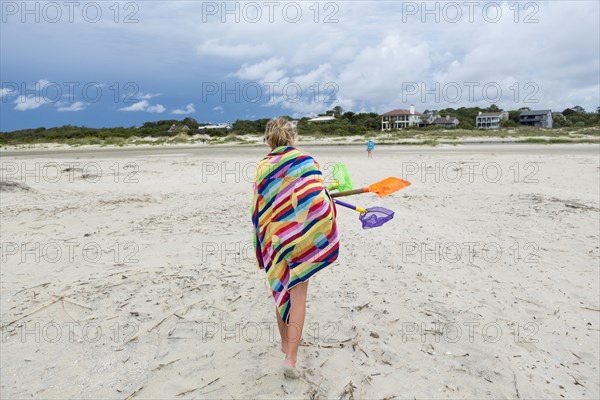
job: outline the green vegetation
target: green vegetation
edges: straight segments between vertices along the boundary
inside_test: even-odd
[[[522,141],[525,143],[532,143],[551,144],[555,144],[562,143],[560,144],[569,143],[600,143],[596,140],[584,139],[572,139],[574,140],[569,139],[553,138],[548,139],[540,138],[528,138]]]
[[[500,122],[500,126],[503,128],[511,128],[518,127],[519,125],[518,123],[510,119],[506,120],[504,120]]]
[[[337,106],[321,115],[335,115],[337,120],[324,122],[308,123],[309,118],[298,119],[298,132],[301,137],[322,138],[336,137],[340,141],[362,142],[365,137],[377,137],[381,143],[397,143],[403,139],[419,139],[416,143],[439,144],[439,140],[457,140],[461,138],[476,137],[504,138],[511,137],[529,138],[529,142],[555,143],[572,141],[583,136],[600,136],[600,107],[594,112],[587,112],[581,107],[568,108],[561,112],[553,113],[554,129],[544,129],[518,125],[519,113],[527,108],[509,111],[509,120],[502,122],[502,128],[498,130],[479,130],[475,128],[475,120],[479,112],[487,112],[500,111],[497,106],[493,105],[485,109],[476,107],[455,109],[431,110],[443,117],[447,115],[457,117],[460,121],[458,128],[446,129],[435,126],[420,127],[414,126],[399,130],[380,132],[381,117],[376,113],[355,113],[351,111],[344,112],[341,107]],[[168,143],[256,143],[245,139],[242,135],[263,136],[268,119],[248,120],[238,120],[234,122],[231,129],[214,129],[198,130],[197,128],[208,124],[199,122],[192,118],[186,118],[182,120],[164,120],[145,123],[139,127],[90,128],[67,125],[61,127],[28,129],[9,132],[0,132],[0,145],[23,145],[41,143],[61,143],[74,146],[89,145],[108,145],[145,144],[160,145]],[[187,126],[190,130],[178,130],[168,132],[172,125]],[[532,140],[540,136],[538,141]]]

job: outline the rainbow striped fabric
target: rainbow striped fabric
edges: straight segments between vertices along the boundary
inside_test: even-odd
[[[317,272],[334,262],[338,258],[339,241],[336,223],[336,212],[334,204],[325,188],[323,177],[318,164],[310,155],[305,154],[294,148],[285,146],[273,149],[271,153],[259,163],[253,188],[252,217],[254,228],[254,245],[259,269],[265,269],[277,309],[283,319],[287,324],[290,307],[289,290],[299,283],[306,281]]]

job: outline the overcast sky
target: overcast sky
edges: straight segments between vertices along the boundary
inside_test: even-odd
[[[287,115],[298,117],[315,114],[339,105],[345,110],[382,112],[415,104],[417,111],[475,106],[486,107],[494,103],[507,110],[522,107],[559,111],[579,104],[590,112],[600,106],[600,10],[598,1],[420,2],[380,1],[358,2],[280,2],[276,1],[240,2],[152,1],[42,2],[1,1],[1,131],[68,124],[101,127],[139,125],[146,121],[191,117],[204,122],[221,122]]]

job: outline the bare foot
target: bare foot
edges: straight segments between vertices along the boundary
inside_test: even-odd
[[[300,375],[299,371],[295,368],[295,366],[291,364],[288,360],[285,360],[283,364],[284,376],[291,379],[297,379],[301,376]]]

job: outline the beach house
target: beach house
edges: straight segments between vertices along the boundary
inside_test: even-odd
[[[435,112],[427,110],[422,114],[421,119],[421,124],[422,126],[426,126],[432,124],[435,119],[440,118],[440,115]]]
[[[455,117],[445,116],[447,117],[442,117],[434,119],[431,124],[439,126],[446,128],[455,128],[459,125],[459,120]]]
[[[423,114],[419,113],[415,111],[415,106],[411,104],[409,110],[403,109],[396,109],[382,114],[382,118],[381,122],[382,126],[381,130],[401,129],[410,126],[418,126],[421,122],[421,118]]]
[[[168,131],[169,133],[181,131],[188,131],[191,129],[186,125],[178,126],[174,124],[172,124]]]
[[[486,113],[479,112],[479,114],[476,118],[476,127],[480,129],[496,129],[500,128],[500,124],[502,120],[508,120],[509,116],[508,112],[503,111],[501,112],[484,112]]]
[[[523,125],[539,127],[546,128],[553,128],[552,110],[531,110],[521,112],[519,119],[519,124]]]

